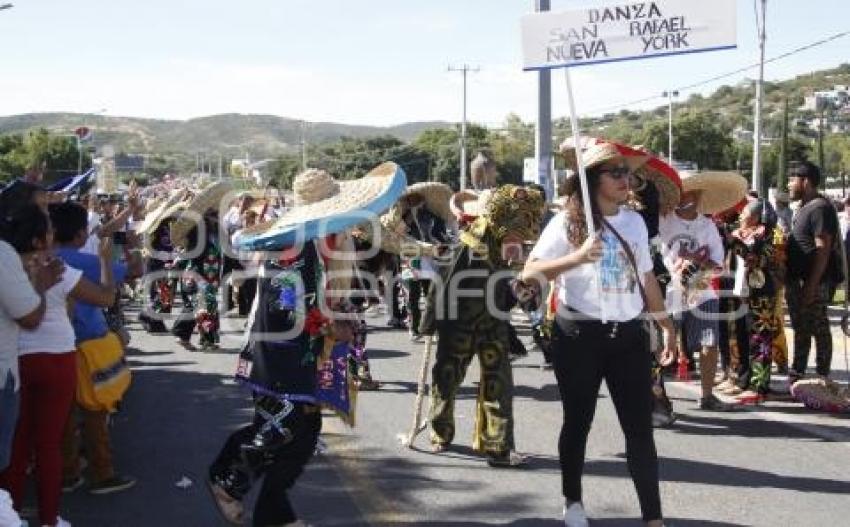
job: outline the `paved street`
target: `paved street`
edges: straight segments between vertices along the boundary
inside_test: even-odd
[[[396,435],[408,428],[416,388],[415,381],[424,344],[410,344],[405,332],[384,330],[382,317],[368,319],[375,327],[368,340],[374,374],[385,386],[378,392],[362,393],[358,405],[358,425],[350,430],[333,417],[325,419],[323,439],[327,448],[311,463],[293,493],[294,504],[306,521],[318,526],[415,525],[473,526],[486,525],[537,526],[562,525],[557,442],[561,413],[553,372],[539,369],[539,352],[515,363],[517,448],[533,456],[526,470],[492,470],[469,449],[477,369],[471,368],[456,411],[458,420],[457,447],[439,456],[428,452],[426,434],[420,435],[416,452],[401,448]],[[724,414],[695,411],[696,385],[669,383],[679,420],[672,428],[655,432],[661,464],[663,506],[669,526],[817,525],[843,525],[850,514],[850,423],[847,418],[814,414],[789,402],[771,402],[758,410]],[[209,527],[223,525],[204,487],[205,469],[230,431],[250,416],[248,396],[228,379],[234,368],[241,319],[230,319],[223,351],[191,353],[178,348],[168,336],[145,336],[134,323],[131,357],[135,381],[121,412],[114,420],[113,434],[118,469],[139,478],[138,486],[126,493],[93,497],[81,490],[64,497],[63,513],[75,526],[96,527],[188,526]],[[603,389],[588,447],[584,484],[586,508],[595,526],[640,525],[637,500],[625,465],[623,441],[611,403]],[[843,370],[842,344],[837,340],[834,367]],[[174,485],[185,476],[194,483],[186,489]]]

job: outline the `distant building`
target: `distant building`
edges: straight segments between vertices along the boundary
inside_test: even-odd
[[[231,173],[238,176],[246,179],[250,179],[261,185],[266,182],[266,173],[268,165],[273,159],[268,159],[252,162],[249,157],[245,159],[233,159],[231,163]]]
[[[120,173],[144,172],[145,164],[145,158],[141,155],[119,153],[114,157],[115,170]]]
[[[822,123],[825,130],[829,125],[829,118],[815,118],[808,122],[808,126],[811,130],[816,132],[820,130]]]
[[[747,130],[741,127],[739,127],[733,130],[732,135],[733,139],[740,142],[753,142],[754,132],[750,130]]]
[[[836,134],[850,133],[850,123],[846,122],[837,122],[829,125],[829,129],[831,133]]]
[[[828,107],[837,108],[842,108],[850,103],[850,88],[846,85],[835,85],[832,90],[826,90],[816,91],[812,94],[805,97],[803,106],[799,110],[806,111],[820,111]]]

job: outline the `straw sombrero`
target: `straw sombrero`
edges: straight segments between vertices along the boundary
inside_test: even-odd
[[[681,192],[681,181],[676,169],[650,152],[642,145],[630,146],[599,138],[583,136],[581,140],[582,148],[587,149],[595,145],[604,144],[611,144],[627,159],[631,157],[646,158],[645,162],[636,168],[631,164],[629,164],[637,178],[652,182],[658,191],[659,211],[662,215],[671,211],[679,204]],[[569,153],[573,151],[573,140],[569,138],[561,144],[561,153]],[[634,190],[641,192],[639,188]]]
[[[185,208],[185,212],[190,214],[183,214],[171,225],[170,234],[174,247],[186,247],[189,233],[197,224],[197,216],[202,216],[209,210],[213,209],[218,210],[221,202],[225,197],[229,193],[233,190],[232,184],[228,182],[216,182],[206,187],[195,195]]]
[[[275,220],[244,230],[240,242],[240,248],[250,250],[267,250],[289,247],[299,241],[306,241],[345,231],[363,223],[367,220],[377,221],[376,217],[386,211],[400,198],[406,187],[406,177],[403,170],[395,163],[387,162],[380,165],[361,178],[353,180],[336,180],[323,170],[311,169],[297,175],[293,183],[295,200],[294,207]]]
[[[175,211],[175,205],[181,202],[184,195],[183,191],[174,191],[166,198],[158,198],[158,204],[147,213],[142,221],[136,229],[139,234],[145,235],[153,233],[158,227],[161,221]]]
[[[393,218],[392,211],[381,216],[379,224],[380,238],[376,236],[374,224],[370,222],[365,223],[356,227],[352,235],[373,245],[377,242],[381,250],[395,254],[414,254],[424,256],[435,256],[437,247],[435,245],[422,241],[400,231],[399,226],[402,222]]]
[[[483,191],[463,190],[454,194],[449,202],[450,208],[455,218],[462,223],[467,223],[473,221],[477,218],[485,213],[487,204],[493,192],[489,189]]]
[[[684,171],[680,173],[683,192],[696,191],[701,191],[698,213],[711,215],[727,210],[739,203],[746,195],[748,183],[744,177],[735,172],[722,172],[714,171],[692,172]]]
[[[452,189],[448,185],[438,182],[420,182],[409,186],[402,195],[402,198],[414,195],[419,195],[425,200],[425,205],[430,211],[446,221],[450,220],[453,216],[449,203],[453,193]]]
[[[585,169],[590,169],[611,160],[621,159],[632,171],[635,171],[644,165],[650,156],[642,155],[626,155],[621,152],[615,144],[604,142],[589,145],[582,153],[582,159]],[[574,172],[578,172],[578,166],[576,152],[572,141],[565,141],[561,146],[560,150],[565,159],[566,166]]]
[[[807,407],[812,409],[834,413],[850,413],[850,388],[845,387],[835,381],[817,378],[819,379],[806,379],[795,382],[791,387],[791,392],[793,396]]]

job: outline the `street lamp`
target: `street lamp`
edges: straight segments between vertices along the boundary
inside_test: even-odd
[[[679,92],[675,90],[671,91],[664,91],[661,96],[668,98],[668,161],[671,165],[673,162],[673,110],[672,105],[674,96],[678,98]]]

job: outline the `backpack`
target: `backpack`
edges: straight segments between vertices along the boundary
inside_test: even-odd
[[[109,332],[105,337],[83,341],[78,344],[77,363],[77,401],[84,409],[92,411],[104,411],[113,412],[129,387],[131,379],[130,370],[126,361],[122,344],[118,337],[115,333]]]

